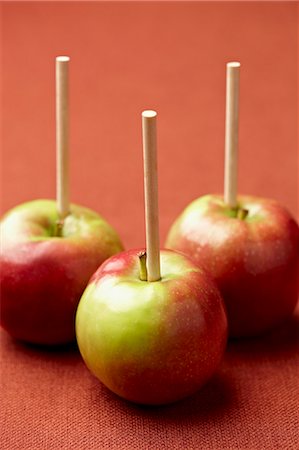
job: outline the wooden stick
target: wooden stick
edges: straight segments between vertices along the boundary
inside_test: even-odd
[[[56,57],[56,195],[59,218],[62,221],[69,213],[70,208],[69,201],[69,153],[68,130],[69,113],[68,90],[68,71],[70,58],[66,56]]]
[[[145,206],[146,237],[147,265],[147,273],[148,281],[157,281],[161,279],[160,270],[160,255],[159,232],[158,199],[157,161],[156,118],[158,114],[154,111],[147,110],[149,111],[143,111],[142,116],[143,144],[144,174]]]
[[[237,208],[237,189],[238,167],[238,137],[239,115],[239,84],[240,62],[229,62],[226,67],[226,117],[225,140],[225,164],[224,187],[224,201],[232,208]]]

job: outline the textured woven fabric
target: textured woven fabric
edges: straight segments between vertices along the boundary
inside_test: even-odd
[[[297,200],[297,78],[297,2],[190,2],[61,2],[2,2],[3,100],[3,136],[1,149],[3,165],[1,213],[19,203],[36,198],[53,198],[55,194],[55,171],[54,56],[61,54],[70,54],[71,144],[71,197],[74,202],[88,206],[100,212],[119,232],[127,249],[139,247],[144,244],[144,213],[142,180],[141,111],[149,107],[158,109],[159,191],[161,244],[174,218],[192,199],[209,192],[221,192],[223,184],[224,115],[225,107],[225,62],[236,59],[241,61],[239,190],[243,193],[276,198],[296,216]],[[298,422],[299,379],[298,374],[299,320],[298,316],[283,327],[260,339],[234,341],[229,344],[224,360],[215,377],[197,394],[179,403],[163,407],[139,407],[121,400],[107,390],[86,369],[75,347],[49,351],[15,342],[1,331],[0,450],[295,450],[299,449]]]
[[[1,332],[1,376],[0,441],[2,450],[73,450],[114,449],[127,450],[194,449],[270,450],[277,449],[296,450],[299,445],[298,423],[299,417],[298,409],[299,387],[298,380],[299,314],[294,319],[264,338],[231,342],[221,366],[214,378],[197,394],[183,401],[165,407],[146,407],[136,406],[120,399],[110,392],[87,371],[75,347],[57,351],[46,351],[14,342],[5,334]]]

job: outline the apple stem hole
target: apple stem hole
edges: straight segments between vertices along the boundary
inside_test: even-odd
[[[247,209],[242,208],[238,208],[237,210],[237,214],[236,217],[241,220],[244,220],[247,216],[249,212]]]
[[[63,236],[63,232],[64,220],[57,220],[56,223],[54,235],[56,237],[61,237]]]
[[[147,256],[145,251],[138,253],[139,261],[139,276],[141,281],[146,281],[148,280],[147,273],[146,260]]]

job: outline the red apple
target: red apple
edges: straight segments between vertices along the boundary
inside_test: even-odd
[[[239,196],[238,209],[232,210],[226,205],[220,195],[206,195],[192,202],[172,225],[166,241],[166,247],[183,252],[191,257],[194,262],[206,268],[217,283],[227,307],[230,336],[243,336],[256,335],[273,327],[293,313],[298,297],[299,235],[298,225],[285,208],[273,200],[244,196]]]
[[[58,219],[56,202],[49,200],[37,200],[17,206],[6,214],[1,221],[1,236],[2,244],[0,260],[1,266],[1,326],[15,338],[36,344],[63,344],[75,339],[74,319],[78,302],[92,274],[104,260],[123,249],[121,242],[115,231],[104,219],[94,212],[81,206],[71,205],[71,214],[66,217],[62,229],[57,223]]]
[[[227,336],[227,321],[223,303],[218,290],[208,275],[183,255],[167,250],[161,252],[161,279],[155,282],[141,281],[139,274],[139,265],[138,250],[131,250],[112,257],[103,264],[93,276],[80,301],[76,317],[76,335],[81,354],[90,371],[105,385],[116,394],[130,401],[143,404],[162,404],[176,401],[193,393],[202,386],[215,371],[219,364],[225,348]]]

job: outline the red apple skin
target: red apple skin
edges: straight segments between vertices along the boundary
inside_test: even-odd
[[[1,221],[1,253],[0,257],[1,273],[1,326],[14,338],[35,344],[50,345],[64,344],[75,340],[75,313],[80,298],[92,274],[104,260],[124,249],[116,233],[109,224],[93,211],[76,205],[71,205],[71,215],[66,218],[63,230],[63,237],[52,236],[57,218],[56,202],[49,200],[36,200],[18,206],[8,212]]]
[[[145,404],[163,404],[176,401],[195,392],[210,378],[220,363],[227,342],[227,322],[225,308],[217,287],[208,275],[183,255],[167,250],[161,251],[161,280],[154,282],[140,281],[139,276],[138,250],[131,250],[112,257],[103,264],[92,278],[79,303],[76,318],[76,332],[78,345],[82,356],[88,368],[109,389],[123,398],[136,403]]]
[[[234,213],[224,202],[222,197],[217,195],[206,195],[192,202],[175,221],[169,232],[165,245],[168,248],[180,251],[189,256],[196,263],[206,268],[212,276],[221,291],[227,310],[230,336],[235,337],[259,335],[277,325],[292,314],[298,299],[299,235],[298,225],[285,208],[273,200],[247,196],[239,196],[239,207],[249,210],[247,217],[243,220],[233,217]]]

